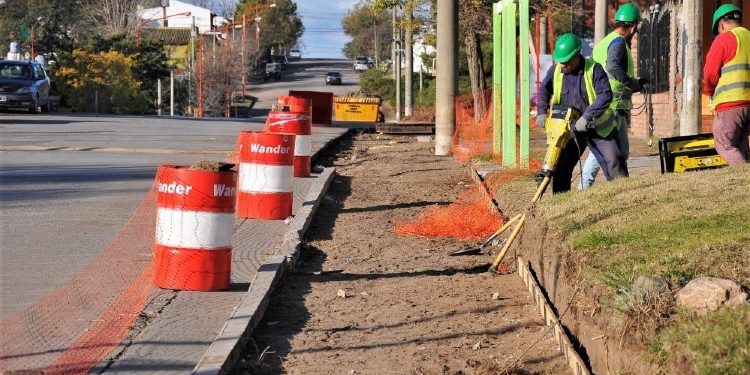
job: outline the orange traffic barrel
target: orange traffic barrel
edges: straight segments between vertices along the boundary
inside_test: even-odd
[[[313,103],[311,99],[307,98],[292,96],[278,96],[277,100],[277,104],[274,109],[282,111],[298,112],[302,112],[307,114],[308,116],[312,116],[312,107]]]
[[[290,134],[243,131],[239,133],[239,158],[240,162],[237,201],[237,217],[274,220],[287,218],[292,215],[293,193],[292,187],[293,175],[293,162],[295,142],[295,136]]]
[[[293,165],[294,173],[294,177],[309,177],[311,173],[312,139],[312,124],[310,116],[302,112],[271,111],[268,116],[263,130],[267,132],[289,134],[295,135],[295,144]]]
[[[236,171],[210,171],[190,169],[186,167],[165,165],[159,168],[156,176],[157,182],[157,211],[156,230],[153,261],[154,269],[154,283],[161,288],[170,289],[202,291],[229,290],[231,262],[231,251],[236,194],[237,175]]]

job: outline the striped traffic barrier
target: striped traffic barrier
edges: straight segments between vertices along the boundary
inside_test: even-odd
[[[278,96],[277,100],[277,104],[274,109],[282,111],[299,112],[305,112],[308,116],[312,116],[312,100],[308,98],[299,97],[293,96]]]
[[[292,187],[293,175],[293,162],[295,142],[295,135],[261,132],[242,131],[239,135],[239,158],[240,162],[237,201],[237,217],[274,220],[287,218],[292,215],[293,193]]]
[[[267,117],[267,121],[264,127],[264,131],[274,133],[290,134],[295,135],[295,142],[293,166],[294,172],[294,177],[309,177],[311,173],[312,139],[312,126],[311,117],[303,112],[275,111],[271,111]]]
[[[211,171],[191,169],[187,167],[165,165],[159,168],[157,174],[157,210],[156,231],[153,260],[154,270],[154,283],[161,288],[170,289],[204,291],[228,290],[230,279],[232,240],[236,194],[237,175],[235,171]]]

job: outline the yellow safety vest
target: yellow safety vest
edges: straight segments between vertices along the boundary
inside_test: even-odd
[[[615,127],[617,123],[614,116],[612,109],[608,106],[606,110],[598,117],[593,120],[594,127],[598,135],[602,137],[608,136]],[[593,76],[595,61],[584,57],[585,62],[583,75],[586,88],[589,105],[593,103],[596,99],[596,93],[593,80]],[[556,63],[553,79],[553,92],[550,104],[555,105],[560,103],[563,81],[562,65]]]
[[[711,110],[715,110],[716,106],[722,103],[750,100],[750,31],[743,27],[736,27],[730,31],[735,37],[737,41],[737,48],[735,57],[721,68],[720,75],[712,100]]]

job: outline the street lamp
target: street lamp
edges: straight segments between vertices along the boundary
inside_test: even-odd
[[[32,26],[31,31],[31,38],[30,36],[31,42],[31,54],[30,59],[34,61],[35,55],[35,47],[34,43],[35,35],[35,29],[37,25],[43,18],[43,17],[39,16],[36,20]]]
[[[269,5],[265,5],[261,6],[260,4],[256,4],[255,6],[255,10],[256,16],[255,15],[256,27],[256,52],[259,52],[260,27],[260,22],[261,18],[259,14],[259,9],[262,8],[272,8],[276,7],[276,5],[275,0],[273,3]]]

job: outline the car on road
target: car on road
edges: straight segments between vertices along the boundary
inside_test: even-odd
[[[290,50],[289,55],[289,59],[292,60],[290,61],[301,60],[301,50],[299,49],[294,48]]]
[[[341,85],[342,83],[342,76],[340,72],[336,71],[331,71],[326,74],[326,80],[325,78],[326,85]]]
[[[35,113],[40,110],[46,112],[50,110],[52,105],[50,98],[50,81],[46,73],[42,64],[36,61],[24,61],[4,60],[0,62],[0,109],[12,108],[13,109],[26,109],[31,113]]]
[[[355,72],[359,73],[368,70],[371,66],[369,62],[367,57],[357,57],[354,62],[353,68]]]
[[[275,79],[276,81],[280,81],[281,79],[281,74],[282,68],[281,64],[277,63],[267,63],[265,67],[266,74],[265,78],[268,79]]]
[[[285,55],[276,55],[271,58],[272,61],[281,65],[282,70],[286,70],[288,67],[289,61]]]

